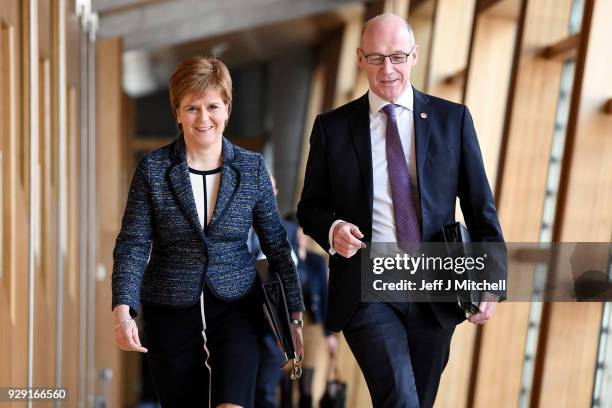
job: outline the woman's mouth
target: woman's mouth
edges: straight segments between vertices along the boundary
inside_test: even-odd
[[[213,129],[213,126],[208,126],[204,127],[194,127],[195,130],[201,133],[203,133],[209,131]]]

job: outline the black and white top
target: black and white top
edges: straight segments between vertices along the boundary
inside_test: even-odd
[[[221,167],[211,170],[206,171],[198,170],[189,167],[190,179],[195,202],[200,223],[205,231],[210,222],[215,208],[220,182],[221,174]]]

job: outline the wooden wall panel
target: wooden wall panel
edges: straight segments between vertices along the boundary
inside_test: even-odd
[[[612,93],[612,81],[610,74],[612,59],[612,49],[609,43],[609,23],[612,19],[612,5],[608,0],[585,1],[585,22],[582,34],[583,46],[578,51],[576,75],[582,74],[580,81],[576,80],[572,109],[576,113],[569,116],[575,120],[573,137],[568,136],[567,149],[572,153],[566,163],[566,171],[562,176],[566,181],[564,203],[560,208],[559,238],[563,242],[609,242],[612,235],[612,160],[612,117],[601,109]],[[538,402],[542,407],[563,406],[589,406],[591,402],[602,309],[602,303],[587,303],[577,304],[555,303],[549,305],[548,315],[549,325],[544,347],[546,351],[540,375],[542,379]],[[606,265],[608,254],[604,254],[601,264]]]
[[[69,85],[67,91],[67,218],[67,228],[66,232],[67,244],[64,266],[63,310],[62,345],[62,383],[72,391],[72,401],[78,401],[79,335],[79,312],[80,308],[79,289],[80,241],[80,207],[79,203],[80,191],[79,177],[80,171],[80,137],[78,124],[79,120],[79,103],[78,90],[73,85]],[[72,60],[69,53],[68,61]],[[71,82],[70,77],[67,82]]]
[[[437,0],[437,9],[435,14],[433,39],[431,47],[431,57],[427,83],[426,92],[439,97],[457,102],[461,102],[463,98],[464,71],[467,65],[472,23],[474,14],[475,0]],[[456,80],[446,80],[454,76],[458,76]]]
[[[96,311],[96,356],[95,360],[96,372],[109,367],[113,373],[111,406],[121,406],[122,391],[121,358],[125,354],[115,345],[111,309],[111,278],[113,262],[112,255],[116,237],[119,232],[125,203],[123,177],[126,165],[121,160],[124,155],[123,148],[125,137],[122,132],[123,128],[122,115],[122,45],[120,39],[110,39],[97,42],[96,113],[96,150],[97,154],[96,167],[96,182],[97,190],[103,192],[104,200],[98,200],[97,213],[98,237],[95,305]],[[97,393],[104,394],[101,385],[98,380]],[[115,109],[108,109],[111,105]]]
[[[0,35],[2,56],[0,63],[2,110],[2,138],[4,187],[3,226],[3,261],[4,273],[3,280],[0,284],[0,328],[0,358],[3,368],[0,372],[0,384],[23,386],[27,384],[27,323],[27,296],[27,275],[23,273],[27,268],[27,252],[25,198],[22,181],[22,129],[23,123],[21,119],[23,98],[20,87],[23,80],[21,59],[22,55],[22,17],[21,2],[14,0],[4,1],[0,11]]]
[[[467,70],[465,102],[470,109],[477,131],[486,171],[491,187],[494,191],[500,150],[512,64],[512,59],[515,46],[515,38],[520,0],[504,0],[485,12],[478,14],[475,22],[473,40],[469,66]],[[495,12],[497,8],[506,5],[512,6],[514,13],[508,15]]]
[[[437,0],[420,1],[418,6],[411,5],[409,13],[408,20],[412,27],[417,45],[419,46],[419,60],[417,64],[413,69],[411,75],[411,81],[412,85],[421,90],[426,91],[428,82],[428,76],[431,54],[431,46],[433,38],[433,31]]]
[[[56,198],[52,184],[51,175],[56,159],[51,157],[51,135],[56,133],[51,126],[51,73],[49,60],[45,58],[39,61],[39,138],[38,177],[36,197],[34,201],[38,218],[37,222],[36,245],[37,255],[35,276],[34,345],[33,385],[47,386],[55,384],[56,304],[56,284],[55,239],[56,233],[55,224],[56,216],[54,211]]]
[[[538,54],[543,48],[567,36],[567,30],[571,1],[529,0],[522,12],[519,31],[520,49],[515,65],[515,76],[511,79],[513,96],[507,119],[506,143],[500,177],[501,185],[497,186],[499,215],[506,240],[510,242],[537,242],[539,238],[551,145],[560,83],[561,65],[559,61],[546,61]],[[526,303],[507,303],[499,305],[495,318],[482,328],[482,343],[471,398],[475,407],[488,407],[493,402],[500,407],[517,407],[520,390],[523,357],[530,305]]]

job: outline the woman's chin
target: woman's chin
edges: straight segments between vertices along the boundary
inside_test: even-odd
[[[205,149],[212,147],[221,142],[221,135],[213,134],[192,134],[191,139],[194,143],[194,147]]]

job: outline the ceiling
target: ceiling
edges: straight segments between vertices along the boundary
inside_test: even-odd
[[[209,0],[94,0],[93,7],[100,17],[99,39],[121,37],[124,50],[124,89],[130,96],[142,96],[156,91],[166,86],[168,78],[178,62],[194,55],[214,55],[221,58],[231,68],[281,57],[284,52],[311,46],[325,40],[331,32],[342,28],[344,22],[363,12],[365,0]]]

